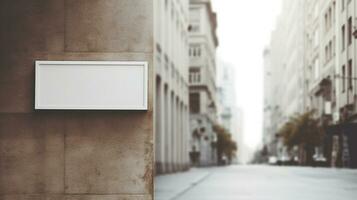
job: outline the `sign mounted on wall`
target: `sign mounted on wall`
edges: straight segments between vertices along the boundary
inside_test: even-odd
[[[98,61],[36,61],[35,96],[35,109],[40,110],[42,109],[47,110],[148,110],[148,66],[147,62]]]

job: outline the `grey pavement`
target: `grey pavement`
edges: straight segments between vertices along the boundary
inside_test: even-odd
[[[295,167],[250,166],[227,166],[229,167],[193,169],[187,172],[155,177],[155,200],[254,200],[357,200],[357,170],[321,168]]]

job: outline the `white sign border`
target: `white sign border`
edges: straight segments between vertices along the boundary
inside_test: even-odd
[[[88,111],[93,110],[101,110],[105,111],[116,110],[131,111],[129,110],[148,111],[148,83],[149,85],[148,78],[148,61],[56,61],[40,60],[36,60],[35,63],[35,110],[84,110]],[[109,108],[99,106],[95,106],[78,108],[78,106],[69,106],[65,107],[59,106],[46,106],[40,105],[40,100],[39,102],[40,94],[39,95],[40,84],[41,84],[38,78],[40,75],[40,69],[41,65],[120,65],[129,65],[142,66],[144,70],[144,78],[143,76],[144,84],[143,96],[144,98],[144,104],[141,106],[128,108],[124,107],[107,107]]]

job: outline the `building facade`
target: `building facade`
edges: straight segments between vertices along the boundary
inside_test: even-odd
[[[189,85],[190,117],[190,157],[192,165],[211,165],[216,164],[216,151],[213,144],[216,140],[216,136],[213,130],[213,125],[217,124],[217,109],[216,86],[216,48],[218,45],[218,41],[216,33],[217,24],[216,15],[212,10],[211,4],[210,0],[190,0],[190,22],[189,45],[190,66],[189,69]]]
[[[29,199],[35,200],[52,199],[90,200],[97,199],[153,199],[153,128],[154,48],[152,39],[154,34],[154,1],[127,0],[100,0],[96,1],[76,0],[53,0],[45,1],[29,0],[25,1],[13,0],[1,0],[0,5],[0,20],[3,25],[0,30],[0,121],[0,200]],[[50,110],[34,110],[35,82],[35,60],[55,61],[148,61],[148,111]]]
[[[155,72],[156,76],[155,105],[155,139],[156,143],[155,150],[156,173],[169,173],[188,169],[189,165],[189,107],[188,96],[189,92],[188,73],[189,62],[188,53],[189,46],[188,39],[189,15],[189,0],[174,1],[170,0],[159,0],[155,1],[155,33],[154,37],[155,49]]]
[[[320,120],[320,125],[324,128],[325,136],[322,146],[316,148],[316,155],[320,155],[326,158],[329,165],[334,166],[344,166],[357,167],[356,158],[357,156],[355,147],[356,138],[353,130],[357,127],[354,126],[356,94],[354,87],[355,81],[355,66],[353,61],[356,57],[356,53],[354,49],[355,39],[353,35],[354,29],[354,21],[356,1],[339,1],[331,0],[329,1],[306,1],[306,5],[311,14],[306,14],[305,23],[307,24],[306,31],[306,44],[306,55],[312,58],[319,59],[318,64],[312,64],[312,59],[306,59],[307,74],[306,77],[306,86],[309,92],[307,97],[309,105],[306,109],[316,111],[314,116]],[[318,37],[312,41],[308,37],[312,30],[317,32]]]
[[[329,153],[332,152],[331,159],[331,165],[335,166],[350,167],[357,168],[357,150],[356,146],[357,142],[357,135],[355,134],[357,129],[356,123],[357,111],[356,107],[357,103],[357,81],[356,77],[357,73],[356,62],[357,55],[356,44],[356,14],[357,4],[356,0],[343,0],[339,1],[331,1],[330,4],[335,5],[333,13],[337,13],[332,16],[335,22],[334,31],[333,31],[336,38],[336,52],[334,66],[334,80],[332,98],[333,99],[332,104],[334,105],[332,109],[334,126],[329,126],[327,129],[328,135],[331,136],[331,147]]]

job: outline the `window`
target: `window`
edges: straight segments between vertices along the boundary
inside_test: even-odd
[[[190,83],[200,83],[201,81],[201,77],[200,68],[190,68],[189,71],[189,79]]]
[[[348,65],[348,78],[347,76],[348,80],[348,87],[351,91],[353,89],[352,82],[352,60],[349,60]]]
[[[198,24],[192,24],[191,26],[191,30],[189,31],[194,32],[199,32],[200,30],[200,25]]]
[[[328,31],[329,26],[328,25],[328,15],[326,12],[325,17],[325,31]]]
[[[329,59],[332,59],[333,55],[332,50],[332,41],[330,41],[329,44]]]
[[[189,97],[190,105],[190,113],[199,113],[200,111],[200,94],[198,93],[190,93]]]
[[[199,45],[191,45],[189,51],[189,55],[192,57],[200,57],[201,55],[201,46]]]
[[[316,29],[314,33],[314,47],[318,47],[319,41],[319,33],[317,29]]]
[[[345,8],[345,0],[341,0],[341,8],[343,12]]]
[[[337,56],[336,55],[336,48],[335,50],[336,46],[336,38],[334,35],[332,43],[332,49],[333,57]]]
[[[342,68],[342,92],[345,92],[345,77],[346,79],[345,74],[345,65],[343,65]]]
[[[315,74],[314,72],[315,76],[315,79],[318,79],[319,77],[319,60],[317,57],[314,62],[314,68]]]
[[[314,11],[314,16],[316,19],[319,15],[319,11],[320,12],[318,4],[315,4]]]
[[[328,19],[329,24],[329,28],[331,28],[332,24],[332,11],[331,6],[328,11],[329,21]]]
[[[324,19],[325,25],[325,31],[328,31],[332,26],[334,19],[333,12],[334,12],[330,6],[328,9],[329,10],[326,10],[324,18],[326,19]]]
[[[335,24],[336,20],[335,22],[336,18],[336,2],[333,2],[332,13],[333,22],[331,23]]]
[[[352,18],[351,16],[348,20],[348,45],[351,45],[352,43]]]
[[[345,25],[343,25],[341,29],[341,42],[342,46],[340,47],[342,47],[342,51],[346,50],[345,49]]]

